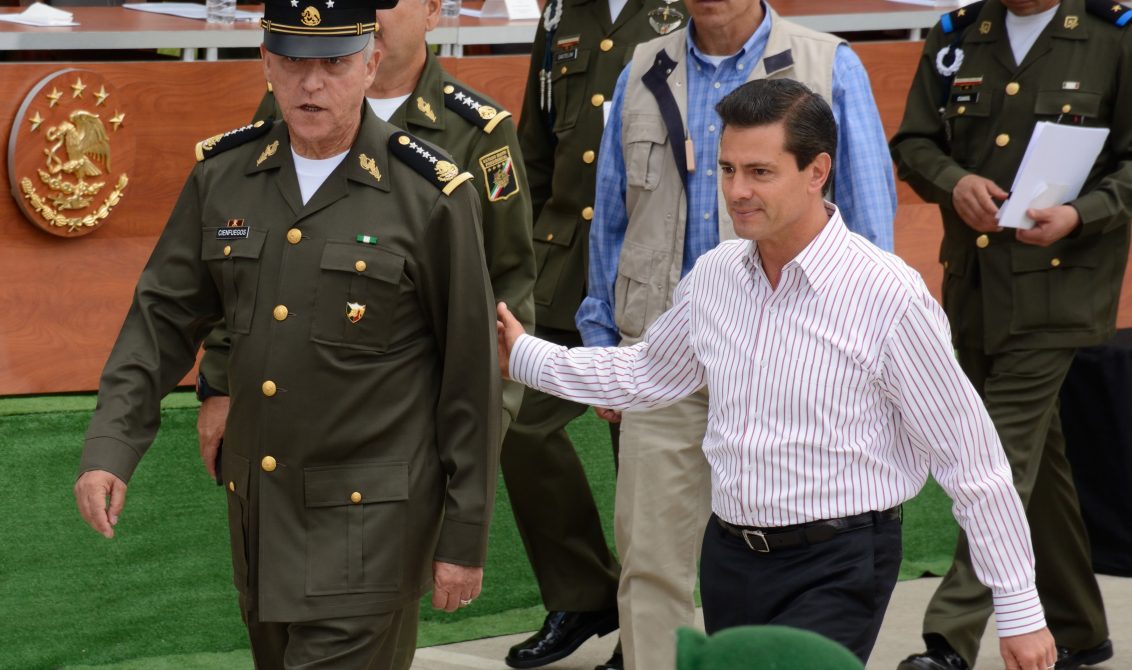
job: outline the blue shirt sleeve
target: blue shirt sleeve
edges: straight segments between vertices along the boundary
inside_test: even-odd
[[[838,152],[834,174],[834,198],[848,227],[882,249],[893,252],[893,224],[896,208],[896,193],[891,160],[884,131],[865,68],[855,53],[847,45],[841,44],[836,51],[833,75],[833,111],[838,127]]]
[[[628,65],[619,76],[614,93],[600,147],[597,166],[594,217],[590,224],[587,293],[576,315],[576,325],[586,347],[617,346],[620,341],[620,333],[614,321],[613,311],[614,289],[621,249],[628,223],[625,201],[626,187],[626,172],[621,140],[622,128],[621,116],[629,70]]]

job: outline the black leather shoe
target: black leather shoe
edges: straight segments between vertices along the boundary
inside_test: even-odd
[[[1055,667],[1058,670],[1075,670],[1082,667],[1094,665],[1112,658],[1114,652],[1111,640],[1107,640],[1091,648],[1079,650],[1071,650],[1067,647],[1057,646],[1057,659]]]
[[[929,648],[926,652],[910,656],[903,661],[897,666],[897,670],[970,670],[968,665],[961,656],[945,644],[939,647]]]
[[[559,660],[571,654],[583,643],[594,635],[603,636],[618,628],[618,613],[616,607],[606,610],[587,612],[549,612],[540,630],[525,641],[512,647],[504,660],[510,668],[531,668],[540,667]]]
[[[623,670],[624,666],[623,657],[621,651],[615,650],[608,661],[595,667],[594,670]]]

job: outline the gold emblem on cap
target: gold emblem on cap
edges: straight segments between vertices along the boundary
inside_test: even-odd
[[[435,165],[435,170],[438,180],[442,182],[448,182],[455,178],[459,173],[457,166],[452,163],[445,160],[439,160]]]
[[[301,20],[304,25],[311,27],[318,26],[321,22],[321,17],[319,11],[313,6],[308,6],[301,12]]]
[[[497,110],[493,107],[485,105],[481,105],[477,110],[482,119],[486,120],[490,120],[494,118],[497,114]]]
[[[1064,27],[1067,29],[1072,30],[1078,27],[1079,23],[1079,18],[1074,15],[1066,16],[1064,20]]]
[[[278,139],[265,148],[257,160],[257,166],[261,165],[265,161],[276,153],[279,143]]]

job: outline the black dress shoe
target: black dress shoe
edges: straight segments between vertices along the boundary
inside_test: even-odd
[[[968,664],[950,647],[941,646],[936,648],[930,648],[926,652],[910,656],[903,661],[897,666],[897,670],[969,670]]]
[[[1111,640],[1106,640],[1101,643],[1088,649],[1074,650],[1061,646],[1057,646],[1057,659],[1055,667],[1058,670],[1075,670],[1082,667],[1094,665],[1112,658],[1114,652]]]
[[[525,641],[512,647],[504,660],[510,668],[531,668],[540,667],[564,658],[572,653],[583,643],[594,635],[603,636],[618,628],[618,613],[616,607],[606,610],[587,612],[549,612],[540,630]]]
[[[615,650],[608,661],[595,667],[594,670],[623,670],[624,666],[623,657],[621,651]]]

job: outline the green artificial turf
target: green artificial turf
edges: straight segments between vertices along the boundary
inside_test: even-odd
[[[25,670],[97,666],[128,670],[176,668],[249,668],[246,638],[231,585],[223,491],[208,478],[198,457],[195,428],[196,404],[189,393],[177,393],[164,402],[162,431],[129,485],[126,507],[112,542],[88,529],[76,513],[71,490],[84,434],[94,403],[92,395],[0,399],[0,451],[6,464],[0,471],[0,510],[3,538],[0,544],[0,669]],[[485,590],[474,606],[449,615],[423,606],[420,645],[425,646],[535,629],[543,618],[537,587],[516,530],[504,488],[500,483],[485,575]],[[905,508],[905,578],[946,568],[956,533],[945,496],[932,484]],[[614,476],[606,426],[589,413],[570,427],[610,534]]]

